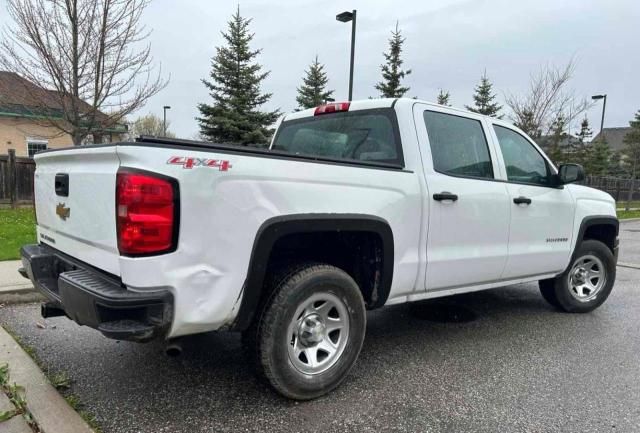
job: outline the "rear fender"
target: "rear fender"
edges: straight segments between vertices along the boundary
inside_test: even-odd
[[[372,232],[377,234],[382,241],[383,262],[381,275],[375,296],[375,303],[368,307],[376,307],[384,305],[388,297],[393,275],[394,253],[392,230],[386,221],[376,216],[356,214],[299,214],[274,217],[264,222],[257,233],[253,247],[246,280],[242,292],[240,309],[231,328],[235,330],[244,330],[251,324],[261,298],[268,266],[273,248],[277,241],[288,235],[325,232],[337,233],[342,232]]]

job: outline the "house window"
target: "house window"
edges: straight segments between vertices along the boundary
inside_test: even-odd
[[[31,159],[36,153],[47,149],[48,145],[48,141],[46,140],[31,138],[27,138],[27,145],[28,155]]]
[[[94,135],[92,134],[87,134],[83,139],[81,145],[90,145],[94,144]]]

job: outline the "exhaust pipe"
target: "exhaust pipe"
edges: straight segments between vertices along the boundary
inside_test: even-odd
[[[41,316],[44,318],[58,317],[62,316],[66,316],[66,312],[55,303],[49,302],[41,304]]]
[[[168,343],[165,349],[165,351],[166,355],[173,358],[177,357],[181,355],[183,350],[182,345],[180,340],[172,340],[172,341]]]

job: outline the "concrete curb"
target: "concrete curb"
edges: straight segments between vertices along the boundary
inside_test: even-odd
[[[69,406],[64,398],[56,391],[36,364],[19,345],[4,329],[0,326],[0,358],[9,365],[11,381],[24,387],[27,406],[43,433],[93,433],[93,431],[85,421]]]
[[[43,301],[45,298],[30,284],[26,284],[24,285],[8,286],[0,287],[0,304],[13,304],[37,302]]]
[[[34,289],[32,282],[20,275],[18,271],[22,265],[21,260],[13,260],[9,261],[4,261],[0,262],[0,304],[11,304],[35,302],[43,300],[45,298],[40,295],[38,291]]]

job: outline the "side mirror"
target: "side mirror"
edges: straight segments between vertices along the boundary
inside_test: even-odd
[[[560,164],[558,171],[558,177],[561,184],[567,184],[581,181],[585,179],[585,174],[584,169],[581,165],[577,164]]]

